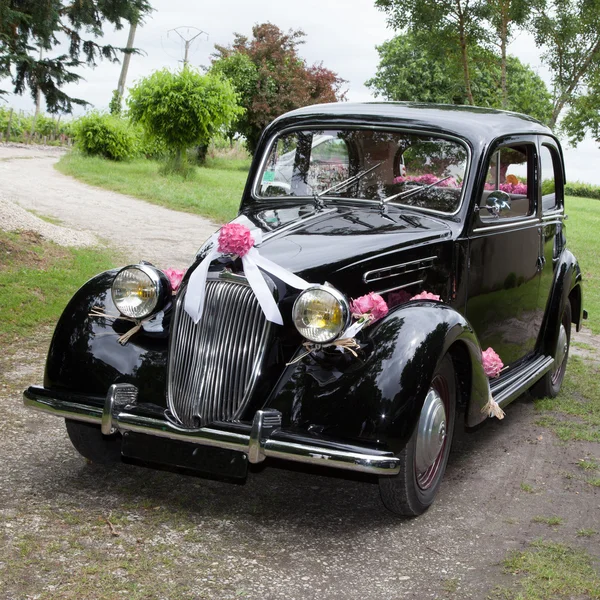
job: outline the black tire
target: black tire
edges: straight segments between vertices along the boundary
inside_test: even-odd
[[[383,476],[379,478],[380,495],[385,506],[392,512],[398,515],[412,517],[417,516],[425,512],[434,501],[444,474],[452,442],[456,411],[456,378],[451,357],[447,354],[439,364],[433,376],[430,389],[437,392],[443,403],[445,411],[445,435],[443,444],[435,459],[427,471],[419,473],[417,467],[417,442],[419,435],[419,424],[415,429],[408,443],[398,456],[401,462],[400,472],[394,476]]]
[[[542,377],[531,389],[531,395],[537,398],[541,398],[548,397],[553,398],[557,396],[560,391],[566,370],[570,345],[572,312],[570,303],[567,299],[561,317],[561,332],[563,327],[566,337],[566,345],[563,337],[561,341],[561,334],[559,331],[559,338],[554,353],[555,364],[551,370]]]
[[[116,434],[108,436],[102,434],[99,426],[74,420],[66,419],[65,422],[68,435],[75,449],[84,457],[90,461],[98,464],[109,465],[121,462],[121,445],[122,439],[120,434]]]

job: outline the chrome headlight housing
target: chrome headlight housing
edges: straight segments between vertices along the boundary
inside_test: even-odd
[[[348,325],[350,317],[350,310],[348,301],[343,294],[331,286],[323,285],[316,285],[308,288],[302,292],[295,301],[292,312],[293,321],[297,329],[303,337],[312,342],[320,344],[331,343],[341,335]]]
[[[170,290],[170,285],[165,275],[160,271],[149,265],[139,264],[127,266],[120,270],[113,281],[111,293],[114,304],[121,314],[130,318],[141,319],[150,315],[163,305],[166,297]]]

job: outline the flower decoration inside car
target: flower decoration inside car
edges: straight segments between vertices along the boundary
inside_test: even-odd
[[[252,231],[243,225],[236,223],[231,223],[222,227],[213,241],[213,248],[191,275],[188,284],[184,307],[187,312],[196,324],[200,321],[203,312],[207,277],[209,268],[213,260],[223,255],[239,256],[242,261],[244,274],[258,301],[267,320],[282,326],[283,319],[270,289],[261,270],[272,275],[292,287],[297,289],[304,290],[309,287],[309,283],[261,255],[256,247],[262,240],[262,232],[257,229]]]

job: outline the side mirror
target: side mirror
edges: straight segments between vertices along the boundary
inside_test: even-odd
[[[510,211],[511,207],[511,200],[509,194],[500,190],[496,190],[489,194],[486,200],[486,205],[485,207],[494,218],[498,218],[502,212]]]

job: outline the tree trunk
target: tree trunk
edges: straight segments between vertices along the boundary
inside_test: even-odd
[[[469,69],[467,46],[464,23],[464,17],[460,0],[456,0],[457,14],[459,22],[459,38],[461,50],[461,57],[463,69],[465,89],[469,105],[474,105],[474,102],[472,93]]]
[[[507,76],[506,78],[507,59],[506,52],[507,48],[508,26],[508,10],[507,3],[503,2],[502,6],[501,29],[500,33],[501,41],[501,82],[502,104],[502,108],[506,109],[508,105]]]
[[[122,99],[124,95],[126,81],[128,69],[131,57],[131,53],[125,53],[123,59],[122,67],[119,79],[117,88],[119,95],[120,99]],[[137,21],[132,21],[130,27],[126,49],[133,49],[134,40],[137,26]]]

